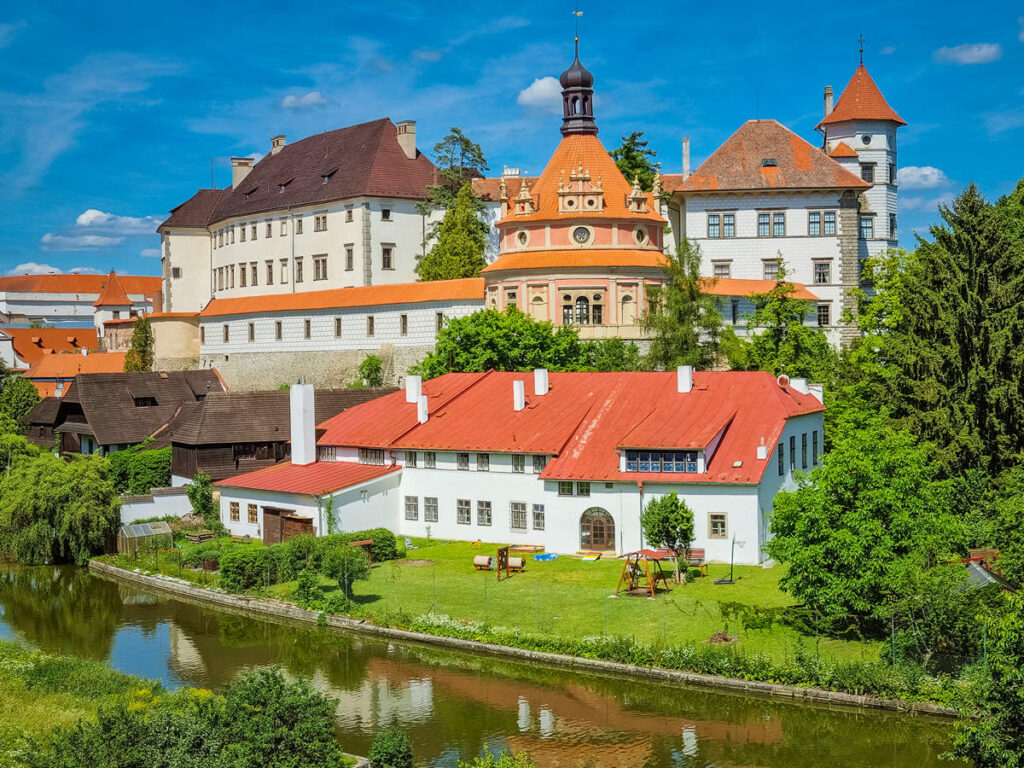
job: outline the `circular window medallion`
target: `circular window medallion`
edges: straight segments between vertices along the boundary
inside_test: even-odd
[[[576,243],[583,244],[587,243],[590,239],[591,235],[589,229],[581,226],[574,229],[572,235]]]
[[[634,239],[637,244],[642,245],[647,241],[647,234],[645,230],[641,227],[637,227],[634,231],[633,235]]]
[[[574,208],[576,204],[576,203],[575,199],[571,198],[567,198],[565,201],[565,207],[568,208]]]
[[[517,242],[520,247],[524,247],[528,245],[529,239],[529,233],[525,230],[520,230],[516,236]]]
[[[862,143],[866,145],[870,144],[871,140],[871,136],[869,135],[863,135],[862,138]]]

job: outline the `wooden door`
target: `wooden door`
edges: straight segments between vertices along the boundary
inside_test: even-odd
[[[294,515],[281,515],[282,524],[281,531],[282,541],[286,541],[294,536],[313,533],[313,518],[301,517]]]
[[[282,532],[282,515],[290,514],[290,510],[285,510],[269,507],[263,507],[263,541],[267,545],[283,542]]]

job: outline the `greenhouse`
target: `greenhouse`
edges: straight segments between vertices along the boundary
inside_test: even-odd
[[[150,523],[139,523],[122,525],[119,531],[117,539],[117,550],[119,554],[129,554],[134,555],[141,551],[145,552],[161,548],[169,548],[173,546],[173,534],[168,524],[162,520]]]

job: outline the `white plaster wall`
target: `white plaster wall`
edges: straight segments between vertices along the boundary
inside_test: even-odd
[[[185,493],[176,493],[172,494],[156,494],[143,497],[129,497],[138,500],[121,502],[120,519],[122,524],[131,523],[141,519],[171,515],[181,517],[191,512],[191,505]]]
[[[85,327],[94,325],[95,302],[100,294],[96,293],[68,294],[39,292],[35,293],[4,291],[0,293],[0,313],[18,315],[23,314],[32,319],[40,319],[51,325],[77,327]],[[152,306],[143,294],[128,294],[133,309],[140,313],[152,311]]]
[[[204,229],[182,229],[169,230],[161,234],[161,253],[164,307],[155,311],[182,312],[198,312],[206,305],[211,295],[210,271],[211,257],[211,244],[209,232]],[[180,276],[175,278],[171,268],[180,268]]]

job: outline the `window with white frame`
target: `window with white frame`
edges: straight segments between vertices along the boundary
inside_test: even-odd
[[[527,506],[525,502],[513,501],[510,504],[510,527],[514,530],[527,530]]]
[[[432,469],[436,468],[436,453],[432,451],[425,451],[423,454],[424,463],[424,467],[428,469]]]
[[[418,458],[416,451],[405,451],[405,465],[408,467],[416,467]]]
[[[698,469],[698,451],[688,451],[666,452],[660,451],[626,451],[626,472],[677,472],[696,473]]]
[[[314,281],[328,280],[328,273],[327,254],[313,256],[314,270]]]
[[[532,508],[532,517],[533,515],[532,525],[534,530],[545,530],[545,506],[542,504],[534,504]]]
[[[417,496],[405,496],[405,519],[414,521],[419,519],[419,500]]]
[[[461,453],[457,453],[457,469],[460,470],[468,471],[469,467],[469,453],[459,452]]]
[[[492,506],[490,501],[485,501],[477,500],[477,524],[481,526],[492,526]]]
[[[467,525],[471,524],[471,501],[466,499],[457,499],[457,524]]]
[[[521,454],[512,454],[512,468],[514,473],[525,473],[525,456]]]
[[[547,462],[547,455],[533,455],[532,458],[533,470],[534,474],[540,474],[546,466]]]
[[[813,266],[814,270],[814,284],[821,285],[826,285],[831,283],[831,263],[827,261],[815,261]]]
[[[776,259],[763,260],[763,279],[772,281],[777,280],[779,269],[779,260]]]
[[[489,453],[477,453],[477,471],[485,472],[489,470]]]
[[[731,262],[725,261],[720,261],[716,262],[713,262],[713,277],[717,279],[729,279],[731,276]]]
[[[438,522],[438,499],[435,497],[424,497],[424,521],[428,523],[434,523]]]
[[[382,466],[385,462],[384,449],[378,449],[360,448],[358,451],[358,462],[361,464]]]
[[[574,485],[571,481],[558,481],[558,496],[573,496]]]
[[[727,517],[726,513],[709,513],[708,537],[712,539],[725,539],[728,537],[727,528]]]
[[[735,214],[729,213],[724,213],[722,216],[722,236],[725,238],[731,238],[735,237]]]
[[[576,482],[576,495],[586,497],[590,497],[590,488],[591,484],[588,482]]]

